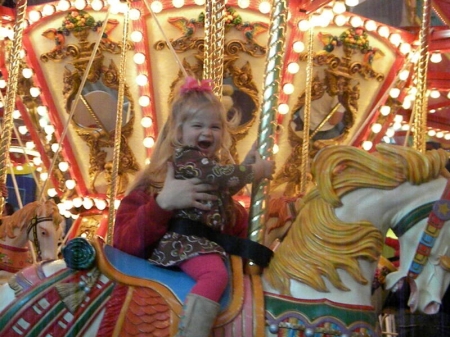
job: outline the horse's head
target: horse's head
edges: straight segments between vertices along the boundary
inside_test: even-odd
[[[28,237],[33,244],[36,254],[38,260],[50,260],[58,258],[58,245],[62,237],[64,230],[64,223],[63,218],[60,214],[58,208],[52,199],[44,202],[38,202],[32,203],[34,207],[33,215],[31,218],[27,228]]]

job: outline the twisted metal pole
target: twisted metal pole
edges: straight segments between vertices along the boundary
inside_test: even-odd
[[[124,14],[124,21],[121,56],[121,62],[119,68],[119,82],[118,93],[117,112],[115,128],[115,133],[113,155],[113,164],[111,186],[109,197],[108,221],[107,242],[108,244],[112,245],[113,240],[115,213],[115,203],[118,187],[119,166],[120,158],[120,151],[122,135],[123,106],[125,94],[125,73],[128,35],[129,29],[129,20],[130,4],[127,0],[127,9]]]
[[[6,185],[7,173],[7,165],[9,157],[9,150],[13,126],[13,113],[15,109],[15,105],[18,83],[18,77],[20,65],[20,52],[22,48],[22,42],[24,26],[23,23],[25,19],[27,6],[27,0],[18,0],[16,7],[16,19],[14,27],[14,37],[11,50],[9,57],[8,78],[8,83],[4,108],[4,112],[2,130],[2,135],[0,143],[0,182]],[[3,211],[5,202],[4,198],[0,195],[0,210]]]
[[[413,140],[413,148],[423,153],[426,149],[426,143],[425,139],[427,123],[428,104],[427,89],[427,77],[429,53],[428,52],[430,30],[431,12],[431,0],[423,0],[423,7],[421,27],[419,37],[420,50],[419,51],[419,59],[415,71],[417,82],[417,96],[413,108],[414,124],[415,130]]]
[[[205,30],[204,57],[203,78],[212,80],[214,84],[213,91],[220,99],[222,95],[223,79],[224,47],[225,25],[225,1],[221,0],[220,1],[212,0],[206,1],[205,18]]]
[[[258,149],[259,153],[263,159],[271,158],[273,145],[273,136],[275,129],[275,121],[280,89],[281,72],[284,54],[288,9],[288,5],[286,0],[275,0],[272,8],[270,22],[268,47],[263,86],[263,92],[258,135]],[[263,227],[266,216],[266,204],[269,193],[269,185],[267,181],[263,181],[257,186],[253,187],[250,213],[249,238],[254,241],[262,243],[264,234]]]

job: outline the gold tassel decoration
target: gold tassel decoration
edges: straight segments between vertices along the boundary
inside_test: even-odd
[[[94,270],[88,273],[88,277],[84,277],[77,283],[60,283],[55,286],[63,302],[66,306],[69,311],[73,314],[85,299],[90,290],[95,283],[98,279],[100,275],[100,271],[96,268]]]

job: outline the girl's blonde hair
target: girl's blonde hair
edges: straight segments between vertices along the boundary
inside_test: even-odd
[[[228,153],[228,148],[231,144],[230,125],[227,119],[227,112],[217,96],[211,91],[198,91],[194,89],[183,93],[178,93],[178,95],[174,100],[168,118],[161,131],[155,144],[151,158],[151,162],[140,172],[128,189],[126,195],[135,189],[143,189],[152,194],[159,192],[163,186],[167,171],[167,166],[173,156],[175,148],[185,145],[180,143],[182,135],[182,128],[183,124],[195,117],[199,112],[217,113],[221,119],[222,125],[222,143],[219,152],[222,150]]]

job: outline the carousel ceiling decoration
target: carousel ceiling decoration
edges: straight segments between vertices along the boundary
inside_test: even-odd
[[[203,0],[135,1],[128,4],[118,1],[62,0],[27,6],[23,24],[23,42],[18,66],[17,97],[13,113],[17,131],[15,149],[31,153],[21,163],[35,173],[38,184],[46,195],[61,198],[60,209],[66,217],[82,218],[88,213],[97,216],[104,213],[114,201],[108,199],[114,177],[115,134],[120,133],[120,149],[115,186],[119,200],[136,172],[147,163],[160,128],[166,117],[173,91],[183,74],[178,62],[188,71],[202,77],[205,71],[217,71],[218,66],[209,64],[204,52],[210,47],[208,24],[210,10]],[[275,51],[270,47],[272,2],[249,0],[228,1],[223,7],[224,33],[220,69],[223,77],[216,87],[233,114],[238,114],[242,120],[233,133],[232,157],[237,161],[258,136],[268,98],[264,90],[268,69],[275,68],[276,102],[272,136],[278,171],[272,188],[285,196],[300,194],[302,177],[297,167],[308,164],[309,159],[321,148],[333,144],[351,144],[371,152],[379,141],[393,142],[399,134],[409,132],[410,112],[417,94],[414,73],[418,59],[420,4],[406,8],[412,29],[401,29],[354,12],[352,1],[292,1],[285,3],[287,11],[286,28],[282,27],[283,49]],[[313,103],[322,99],[323,95],[340,96],[345,110],[342,128],[339,135],[330,139],[320,138],[320,129],[307,132],[300,126],[303,110],[310,111]],[[442,57],[446,63],[448,31],[441,26],[431,32],[429,48],[431,75],[428,79],[429,105],[436,111],[447,109],[448,76],[435,71],[433,60]],[[0,56],[0,87],[4,96],[10,80],[8,69],[11,59],[16,12],[1,6],[0,42],[3,50]],[[443,1],[436,1],[433,8],[438,20],[445,23],[450,11]],[[429,133],[450,140],[450,132],[435,122],[429,122]],[[307,159],[303,156],[305,144],[312,144]],[[116,124],[119,109],[121,113],[120,129]],[[443,103],[435,103],[434,97],[439,94]]]

